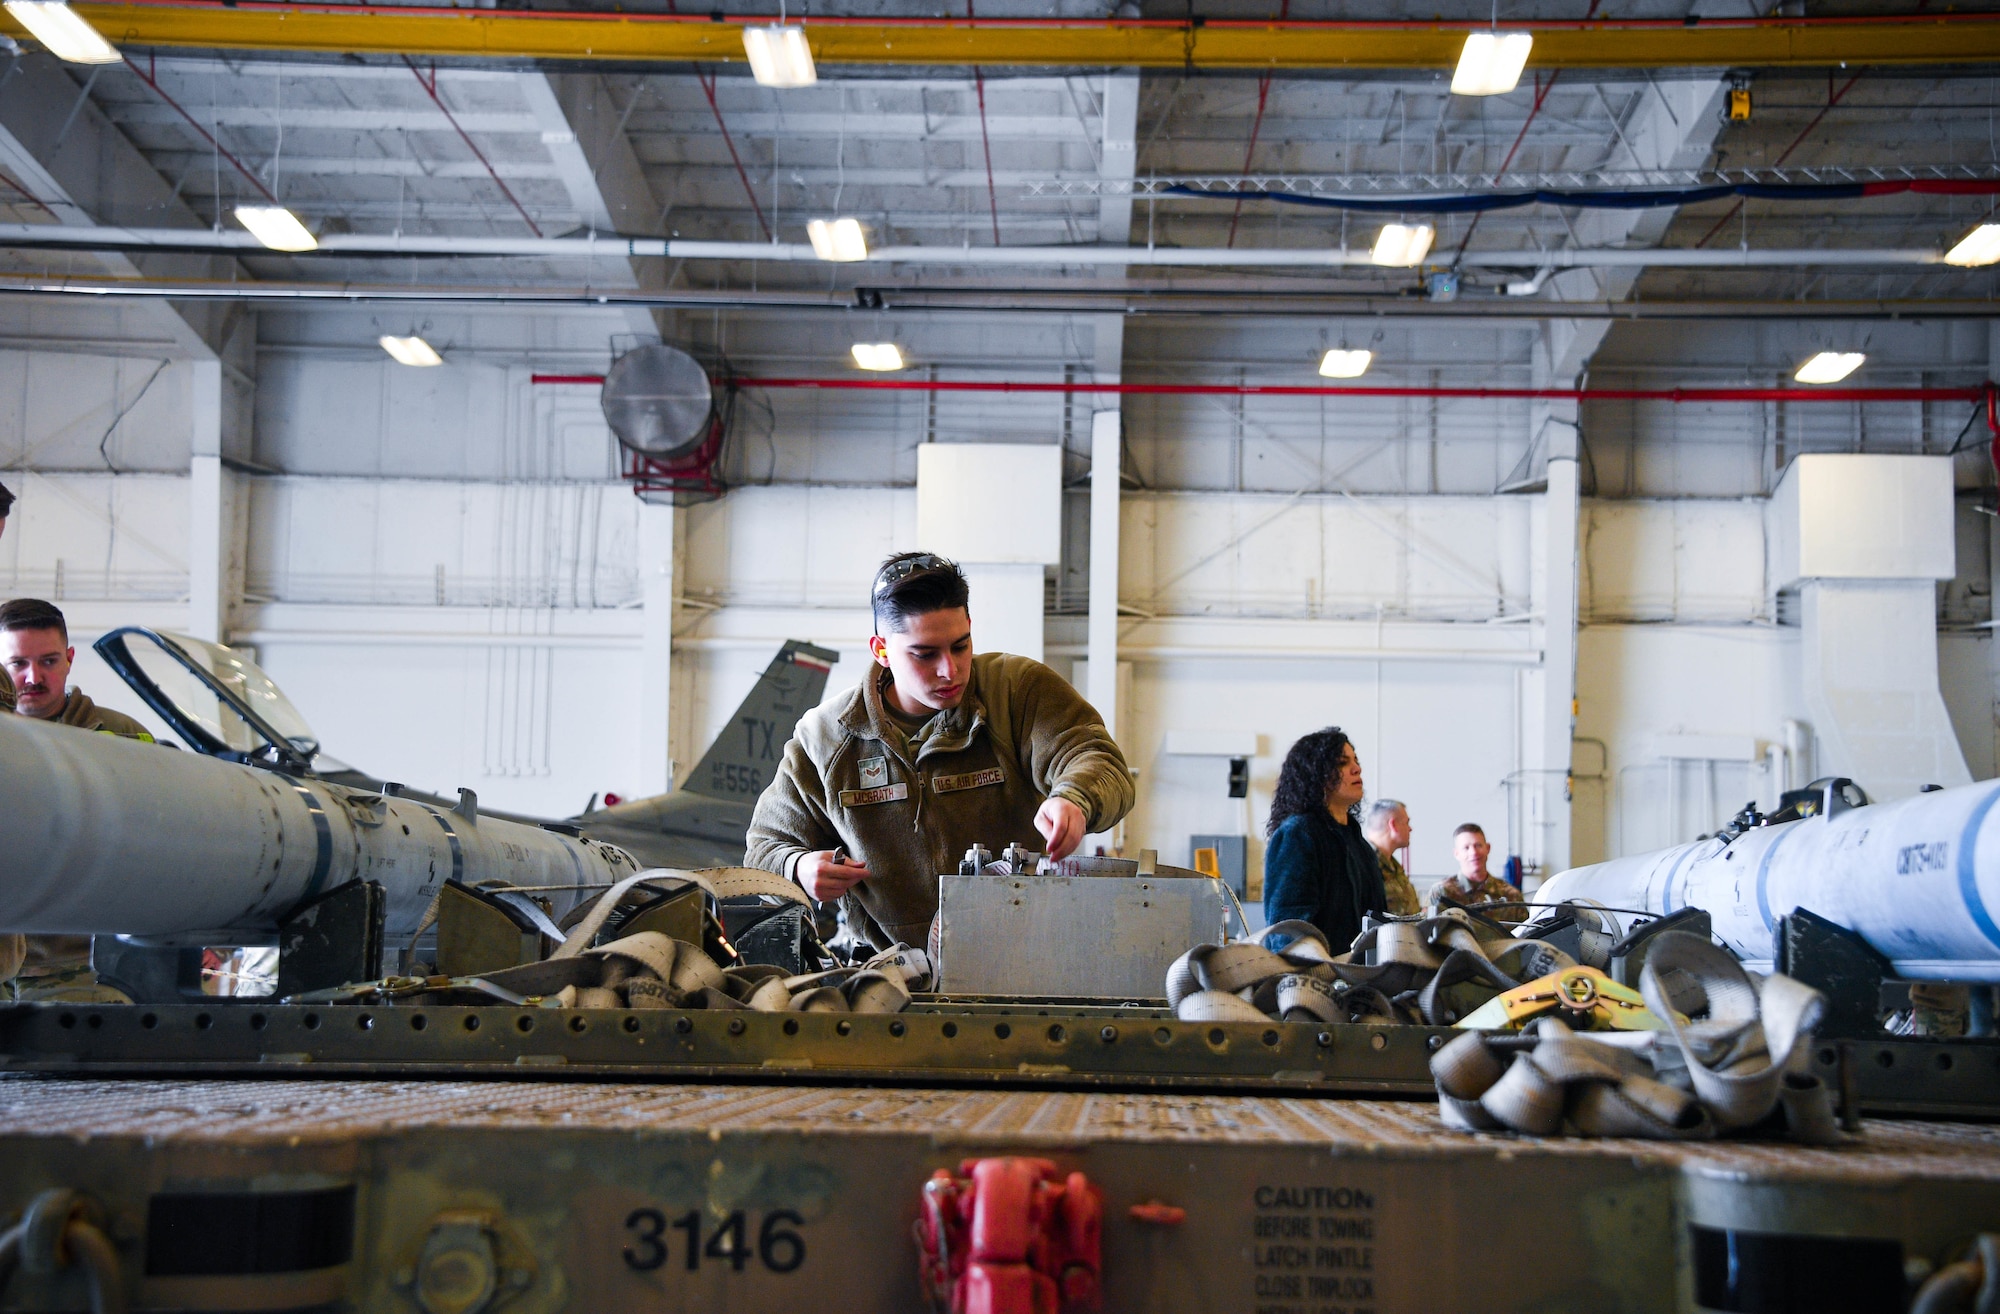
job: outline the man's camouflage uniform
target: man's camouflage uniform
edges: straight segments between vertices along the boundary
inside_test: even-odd
[[[1433,913],[1440,910],[1445,899],[1461,905],[1472,906],[1494,903],[1520,902],[1523,897],[1520,890],[1489,874],[1482,877],[1475,886],[1468,886],[1461,875],[1454,875],[1439,883],[1431,892],[1429,904]],[[1526,920],[1527,910],[1521,907],[1482,909],[1481,915],[1503,922],[1517,922]]]
[[[145,726],[130,716],[99,706],[78,689],[71,687],[60,711],[52,720],[57,723],[82,729],[151,743],[155,740]]]
[[[122,993],[98,984],[89,966],[90,936],[81,935],[36,935],[0,934],[0,996],[26,1001],[85,1003],[128,1003]],[[54,723],[151,743],[154,737],[135,718],[98,706],[79,690],[71,688]],[[13,688],[8,684],[5,699],[12,710]]]
[[[1377,852],[1387,901],[1387,912],[1394,916],[1415,916],[1422,912],[1422,905],[1411,881],[1398,859],[1392,853],[1378,848]]]
[[[1948,1038],[1964,1036],[1968,1029],[1971,987],[1957,983],[1918,981],[1909,985],[1911,1007],[1906,1020],[1891,1028],[1898,1034]]]
[[[973,657],[965,695],[958,707],[937,713],[907,734],[883,703],[889,672],[875,669],[853,692],[807,713],[786,746],[778,775],[759,798],[747,836],[746,864],[796,879],[797,861],[810,852],[842,848],[872,873],[843,897],[847,921],[875,945],[925,944],[938,906],[938,875],[955,871],[966,849],[980,843],[996,854],[1008,842],[1039,843],[1034,817],[1045,798],[1062,797],[1082,810],[1087,832],[1103,832],[1118,822],[1134,804],[1134,784],[1124,759],[1096,711],[1057,672],[1029,658],[992,652]]]

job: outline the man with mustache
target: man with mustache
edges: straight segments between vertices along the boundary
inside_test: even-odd
[[[968,586],[956,564],[929,553],[902,553],[883,562],[870,593],[876,631],[869,643],[877,664],[859,688],[806,714],[785,749],[775,778],[760,796],[748,834],[746,864],[786,875],[818,902],[841,900],[848,924],[876,946],[925,945],[938,905],[938,875],[957,870],[961,857],[974,843],[997,849],[1038,832],[1051,859],[1069,856],[1087,834],[1105,831],[1123,817],[1135,801],[1131,773],[1097,712],[1056,672],[1029,657],[973,651]]]
[[[152,743],[152,737],[141,723],[121,713],[98,706],[80,690],[68,687],[67,683],[75,657],[62,611],[44,600],[21,598],[0,605],[0,670],[4,670],[15,691],[15,714]]]
[[[61,610],[39,599],[14,599],[0,606],[0,668],[11,682],[15,715],[148,742],[154,739],[141,723],[121,713],[101,707],[67,683],[75,655]],[[75,1003],[127,1002],[122,994],[98,983],[89,965],[90,937],[79,935],[0,935],[0,981],[8,982],[15,999]]]

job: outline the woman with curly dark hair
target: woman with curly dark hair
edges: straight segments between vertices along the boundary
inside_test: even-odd
[[[1305,735],[1289,749],[1280,771],[1267,826],[1263,902],[1267,923],[1293,919],[1309,921],[1324,932],[1336,953],[1344,951],[1360,933],[1364,914],[1384,915],[1387,901],[1377,856],[1361,832],[1356,810],[1364,795],[1362,769],[1350,739],[1336,726]]]

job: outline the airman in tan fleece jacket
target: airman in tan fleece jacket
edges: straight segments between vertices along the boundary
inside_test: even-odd
[[[1055,671],[1027,657],[990,652],[974,656],[964,701],[906,732],[884,708],[883,690],[891,674],[879,669],[846,697],[808,713],[787,745],[778,775],[759,799],[747,837],[746,864],[794,878],[801,856],[842,846],[872,872],[843,897],[849,918],[875,945],[923,944],[938,906],[938,875],[955,870],[966,849],[978,843],[997,853],[1007,842],[1036,843],[1035,813],[1047,797],[1063,797],[1082,810],[1089,832],[1103,832],[1123,818],[1135,801],[1132,776],[1097,712]]]

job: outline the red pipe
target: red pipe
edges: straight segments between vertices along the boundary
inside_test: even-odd
[[[1995,470],[1996,480],[2000,482],[2000,386],[1992,382],[1985,384],[1986,421],[1993,436],[1989,451],[1989,455]]]
[[[721,115],[715,94],[715,77],[697,68],[697,77],[709,104],[733,164],[767,240],[773,237],[772,229],[766,218],[735,147],[730,133]]]
[[[536,238],[541,238],[543,234],[539,226],[498,173],[496,168],[480,149],[442,100],[438,86],[438,70],[434,61],[431,65],[428,81],[409,56],[403,55],[402,59],[434,104],[464,143],[486,170],[502,194],[522,217]]]
[[[1986,402],[1990,426],[2000,435],[2000,408],[1993,383],[1963,388],[1925,387],[1895,388],[1685,388],[1664,389],[1270,385],[1049,382],[842,378],[780,378],[738,377],[731,382],[739,388],[998,393],[1099,393],[1121,395],[1267,396],[1567,400],[1578,401],[1623,400],[1691,402],[1830,402],[1863,403],[1914,402]],[[533,374],[531,384],[602,384],[602,375]]]
[[[207,141],[220,157],[225,159],[260,193],[274,205],[280,204],[268,187],[230,151],[220,146],[219,141],[157,83],[155,60],[149,56],[148,70],[143,72],[130,56],[120,54],[124,64],[162,100],[185,120],[203,140]]]

